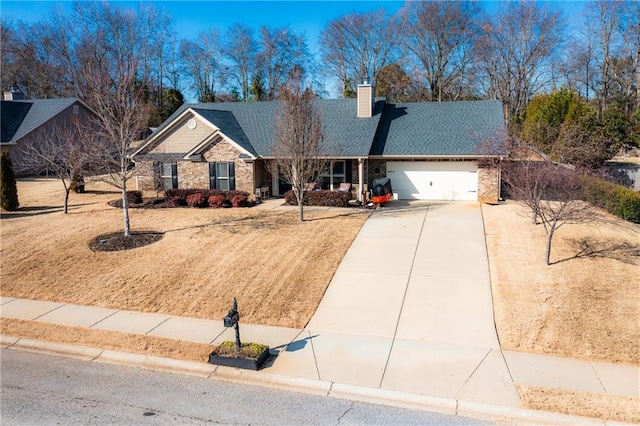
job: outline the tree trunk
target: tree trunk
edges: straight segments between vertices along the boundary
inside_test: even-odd
[[[128,206],[128,201],[126,192],[126,185],[123,185],[122,190],[122,199],[123,203],[122,204],[123,215],[124,227],[124,236],[126,237],[131,236],[130,225]]]
[[[304,187],[302,190],[298,191],[298,197],[299,217],[299,221],[302,222],[304,221]]]
[[[555,224],[552,224],[550,228],[549,229],[546,247],[545,260],[546,264],[550,266],[550,256],[551,252],[552,240],[555,230]]]
[[[68,214],[68,202],[71,186],[72,185],[67,185],[66,181],[62,177],[62,183],[65,190],[65,193],[63,205],[63,212],[64,214]]]
[[[70,191],[70,187],[65,187],[65,193],[63,210],[64,214],[68,214],[68,203]]]

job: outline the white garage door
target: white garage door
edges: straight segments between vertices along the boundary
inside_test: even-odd
[[[451,162],[430,162],[426,161],[406,162],[400,162],[388,161],[387,166],[387,176],[391,181],[393,192],[397,193],[398,199],[445,200],[477,201],[478,181],[478,162],[467,161]]]

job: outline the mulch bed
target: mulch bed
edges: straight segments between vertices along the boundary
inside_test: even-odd
[[[171,203],[168,199],[162,198],[145,198],[142,203],[129,203],[129,208],[146,208],[144,209],[153,208],[167,208],[176,207],[176,205]],[[118,208],[122,208],[122,199],[116,199],[108,202],[107,204],[112,207]]]
[[[128,250],[149,245],[162,239],[163,233],[151,231],[141,231],[131,232],[131,236],[124,236],[124,232],[121,231],[97,236],[89,242],[89,246],[92,251],[99,252],[108,252]]]

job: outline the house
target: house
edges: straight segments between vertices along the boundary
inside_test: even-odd
[[[5,92],[1,105],[1,113],[0,122],[1,132],[0,147],[2,151],[9,151],[16,175],[24,175],[29,173],[21,157],[20,145],[32,142],[37,143],[40,132],[57,131],[71,124],[76,119],[82,122],[88,120],[90,115],[96,115],[86,104],[75,98],[26,100],[19,94],[12,92]]]
[[[501,101],[470,101],[439,103],[414,103],[392,104],[375,97],[372,85],[359,85],[357,99],[314,100],[321,114],[331,166],[318,178],[322,189],[337,189],[341,183],[351,183],[358,200],[363,200],[373,180],[380,177],[390,177],[395,198],[403,199],[499,201],[500,172],[481,161],[489,155],[482,151],[483,144],[496,138],[504,138],[505,130]],[[264,195],[283,195],[290,187],[273,173],[273,157],[271,147],[276,142],[275,125],[279,102],[185,104],[155,130],[147,140],[132,156],[140,166],[138,189],[197,188],[236,189]]]

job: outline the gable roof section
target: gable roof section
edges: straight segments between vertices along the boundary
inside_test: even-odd
[[[1,104],[0,125],[1,129],[1,134],[0,141],[3,143],[10,143],[27,115],[32,105],[31,103],[17,102],[10,102],[2,101]]]
[[[236,119],[232,112],[223,110],[213,110],[202,108],[192,108],[192,110],[201,116],[201,117],[217,127],[223,134],[232,140],[243,149],[251,154],[256,155],[256,152],[244,131]]]
[[[501,101],[457,101],[453,102],[402,103],[386,105],[380,125],[370,151],[370,156],[427,157],[483,156],[479,146],[482,142],[505,137],[505,126]]]
[[[219,129],[224,134],[245,150],[256,156],[271,157],[271,146],[276,142],[275,137],[276,118],[279,110],[280,101],[264,101],[262,102],[239,102],[184,104],[157,128],[149,138],[154,138],[181,116],[187,109],[191,109]],[[356,118],[356,99],[338,99],[326,100],[318,99],[314,101],[320,110],[324,129],[326,143],[330,150],[329,154],[341,156],[367,156],[380,119],[384,101],[377,100],[372,118]]]
[[[77,102],[82,103],[76,98],[61,98],[59,99],[21,100],[17,101],[1,101],[2,105],[2,143],[14,143],[39,127],[63,111],[70,106]]]

